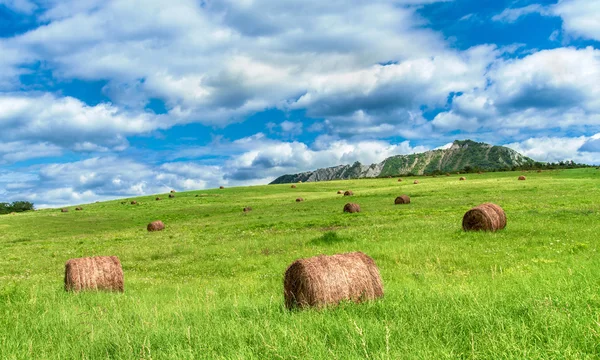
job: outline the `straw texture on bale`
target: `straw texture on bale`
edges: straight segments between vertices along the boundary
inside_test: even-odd
[[[524,176],[520,176],[519,175],[518,180],[522,180],[520,181],[525,180],[526,180],[526,177]]]
[[[419,180],[415,180],[414,183],[415,184],[419,184]]]
[[[162,199],[160,197],[155,197],[157,198],[154,200],[158,201]]]
[[[465,181],[466,179],[466,177],[460,177],[459,181],[460,180],[461,181]]]
[[[81,207],[76,207],[75,210],[77,211],[81,211],[84,209]]]
[[[175,193],[176,191],[175,190],[171,190],[170,193]]]
[[[244,207],[243,210],[244,214],[245,213],[252,211],[252,207]]]
[[[349,190],[348,190],[344,192],[344,196],[352,196],[354,195],[353,191]]]
[[[446,173],[446,176],[450,176],[450,174],[448,173]]]
[[[220,186],[219,189],[224,189],[224,186]]]
[[[159,220],[151,222],[147,226],[147,230],[151,232],[154,231],[159,231],[164,230],[165,226],[163,222]]]
[[[169,198],[175,198],[175,195],[171,193],[170,195],[169,193]]]
[[[61,212],[65,213],[69,211],[68,210],[67,208],[63,208],[62,210],[61,208]]]
[[[341,190],[337,191],[337,194],[341,194],[345,193]]]
[[[410,202],[410,197],[407,195],[401,195],[395,199],[395,204],[409,204]]]
[[[470,210],[464,215],[462,225],[464,231],[497,231],[505,228],[507,221],[505,211],[499,206],[492,203],[485,203]]]
[[[291,185],[291,188],[297,188],[297,186],[295,185]]]
[[[136,205],[137,203],[137,201],[131,201],[131,205]]]
[[[66,262],[65,269],[65,291],[100,290],[124,292],[124,280],[122,266],[117,256],[100,256],[98,257],[91,257],[71,259]]]
[[[302,202],[305,200],[302,198],[298,198],[297,197],[296,202]]]
[[[396,181],[400,182],[404,181],[400,178]]]
[[[290,265],[286,271],[284,279],[284,292],[285,304],[288,309],[313,307],[320,308],[330,305],[337,305],[342,301],[349,300],[357,303],[382,297],[384,295],[383,284],[378,268],[373,259],[361,252],[341,254],[329,256],[324,255],[297,260]]]
[[[343,212],[348,213],[356,213],[360,212],[360,207],[358,204],[354,203],[348,203],[344,206],[343,211]]]

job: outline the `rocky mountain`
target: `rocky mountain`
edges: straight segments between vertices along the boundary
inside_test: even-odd
[[[522,166],[536,162],[507,147],[490,145],[485,143],[480,143],[469,140],[460,141],[456,140],[449,148],[433,150],[422,153],[407,155],[399,155],[388,158],[378,164],[364,165],[359,162],[349,165],[343,165],[295,174],[284,175],[274,180],[271,184],[294,183],[300,181],[305,182],[361,178],[367,178],[413,174],[418,175],[429,174],[439,172],[443,173],[461,171],[467,167],[476,168],[486,171],[509,169],[515,166]]]

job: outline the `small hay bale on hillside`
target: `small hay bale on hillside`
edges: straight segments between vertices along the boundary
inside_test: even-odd
[[[354,203],[346,203],[343,209],[344,214],[345,213],[357,213],[361,211],[360,207],[358,204]]]
[[[460,177],[459,181],[460,180],[461,181],[465,181],[466,179],[466,177]]]
[[[159,201],[162,199],[160,197],[155,197],[157,198],[154,200]]]
[[[314,257],[296,260],[287,268],[284,278],[284,293],[285,305],[288,309],[313,307],[322,308],[331,305],[336,305],[343,301],[348,300],[358,303],[379,298],[384,295],[383,283],[377,266],[373,259],[361,252],[339,254],[330,256],[322,255]]]
[[[224,186],[220,186],[219,189],[225,189]]]
[[[337,191],[337,194],[343,194],[345,193],[341,190]]]
[[[66,291],[100,290],[124,292],[124,280],[122,266],[117,256],[99,256],[97,257],[91,257],[71,259],[66,262],[65,267],[65,277],[64,282]]]
[[[137,201],[131,201],[131,205],[137,205]]]
[[[352,196],[354,195],[353,191],[349,190],[348,190],[344,192],[344,196]]]
[[[297,202],[303,202],[304,200],[304,199],[300,197],[301,198],[297,198],[296,201]]]
[[[77,211],[81,211],[84,209],[81,207],[76,207],[75,210]]]
[[[176,191],[175,190],[171,190],[170,193],[175,193]]]
[[[402,195],[396,198],[394,203],[397,204],[410,204],[410,197],[407,195]]]
[[[297,188],[297,186],[295,185],[291,185],[291,188]]]
[[[485,203],[470,210],[464,215],[462,225],[464,231],[497,231],[505,228],[507,221],[505,211],[499,206],[492,203]]]
[[[537,170],[537,173],[542,173],[542,170]]]
[[[400,178],[396,181],[401,182],[403,181],[402,178]]]
[[[450,173],[447,173],[444,175],[449,176],[450,176]]]
[[[170,193],[168,197],[171,198],[175,198],[175,195],[171,193],[171,195]]]
[[[64,208],[60,210],[62,211],[60,212],[65,213],[69,211],[67,208]]]
[[[419,180],[416,180],[412,183],[416,184],[419,184]]]
[[[252,207],[244,207],[243,210],[244,213],[248,213],[248,212],[252,211]]]
[[[147,226],[147,231],[151,232],[155,231],[159,231],[164,230],[165,226],[163,222],[159,220],[151,222]]]
[[[526,180],[526,177],[522,175],[518,177],[518,180],[522,181]]]

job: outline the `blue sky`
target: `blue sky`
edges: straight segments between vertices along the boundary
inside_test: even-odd
[[[393,155],[429,150],[465,138],[508,146],[540,161],[572,160],[600,165],[600,2],[596,0],[527,1],[477,0],[332,0],[327,2],[304,0],[175,0],[171,1],[47,0],[0,0],[0,167],[0,197],[2,201],[29,200],[42,208],[169,191],[268,183],[279,175],[357,161],[372,163]]]

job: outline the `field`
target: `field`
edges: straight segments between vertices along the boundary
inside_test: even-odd
[[[590,359],[600,357],[600,171],[592,169],[524,173],[528,180],[517,182],[518,172],[467,174],[467,181],[458,181],[459,175],[418,178],[421,183],[414,186],[413,180],[379,179],[298,184],[296,189],[281,185],[207,190],[177,193],[175,198],[155,201],[153,196],[137,198],[139,205],[121,204],[122,200],[83,205],[84,211],[61,213],[58,208],[0,217],[0,359],[98,359],[105,358],[130,359],[278,359],[437,359],[441,358]],[[360,304],[345,303],[327,310],[287,311],[283,304],[283,275],[288,265],[297,258],[361,250],[372,257],[380,268],[386,292],[382,300]],[[66,293],[63,288],[64,266],[67,259],[95,255],[118,255],[125,273],[125,293]],[[503,206],[509,220],[505,230],[495,233],[466,233],[461,230],[462,215],[472,207],[489,200]],[[159,218],[167,225],[163,232],[147,233],[146,224]],[[342,207],[348,201],[359,203],[363,211],[358,214],[343,214]],[[411,205],[393,205],[395,197],[402,194],[411,195]],[[356,194],[350,199],[335,193],[349,188]],[[241,211],[245,205],[254,209],[246,215]],[[297,197],[305,198],[305,202],[295,203]]]

